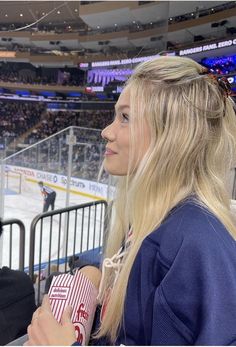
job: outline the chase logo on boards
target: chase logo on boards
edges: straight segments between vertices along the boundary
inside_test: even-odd
[[[58,179],[57,180],[57,175],[48,173],[39,172],[38,171],[36,175],[37,179],[49,182],[56,183]]]

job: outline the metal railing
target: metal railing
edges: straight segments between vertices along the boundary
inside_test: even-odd
[[[15,253],[16,249],[15,244],[16,243],[15,230],[13,230],[13,225],[17,225],[19,230],[19,249],[18,247],[19,256],[18,267],[16,268],[22,271],[24,270],[25,245],[25,227],[22,221],[17,219],[7,219],[2,221],[2,225],[4,230],[4,234],[8,237],[8,239],[4,244],[4,251],[6,251],[7,249],[8,255],[8,264],[4,264],[4,265],[8,265],[9,269],[13,267],[13,255],[15,260],[18,257]],[[9,234],[7,236],[6,232],[6,228],[8,227]],[[6,245],[8,242],[9,246],[7,248]],[[14,248],[13,245],[13,241],[14,243]],[[14,250],[14,255],[13,252],[13,248]]]
[[[36,300],[38,304],[40,300],[41,287],[46,284],[40,283],[44,277],[48,277],[52,272],[57,271],[65,272],[69,270],[68,261],[71,256],[77,255],[83,253],[90,252],[90,260],[92,264],[103,244],[104,233],[106,226],[107,201],[103,200],[99,200],[93,202],[72,206],[40,214],[34,218],[31,224],[30,232],[29,274],[33,281],[35,272],[37,274],[36,293]]]

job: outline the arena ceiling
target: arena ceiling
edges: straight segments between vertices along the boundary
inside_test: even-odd
[[[177,45],[192,41],[195,36],[199,35],[211,39],[216,39],[222,36],[227,27],[236,27],[236,12],[232,10],[232,16],[228,17],[226,25],[212,27],[213,22],[209,22],[168,32],[168,19],[198,10],[202,10],[228,3],[230,1],[148,1],[141,6],[138,1],[99,1],[92,4],[82,5],[80,1],[0,1],[0,25],[2,29],[0,36],[0,47],[10,49],[14,44],[31,49],[36,48],[59,54],[65,51],[82,53],[86,51],[109,53],[114,52],[118,54],[127,50],[149,48],[161,51],[167,40]],[[121,30],[125,26],[133,26],[135,30],[139,26],[156,22],[163,26],[166,22],[166,32],[162,30],[162,34],[155,34],[155,30],[151,32],[149,36],[141,30],[139,35],[134,35],[128,30]],[[59,34],[71,27],[66,36],[56,39],[49,35],[40,36],[40,31],[44,26],[53,30],[57,28]],[[20,32],[22,35],[14,36],[14,32]],[[91,35],[91,31],[96,31],[96,35]],[[84,36],[78,37],[78,33]]]
[[[80,6],[80,1],[35,1],[0,1],[0,23],[4,24],[22,23],[22,25],[34,23],[41,18],[40,22],[48,24],[51,23],[57,25],[58,23],[65,24],[77,22],[81,23],[83,22],[92,28],[97,28],[97,26],[104,28],[114,26],[114,24],[120,25],[131,24],[134,20],[139,21],[142,23],[146,23],[153,21],[166,19],[166,16],[176,16],[193,11],[198,7],[200,9],[207,9],[214,6],[226,3],[228,1],[218,1],[214,2],[210,1],[162,1],[150,2],[150,6],[146,7],[132,8],[132,2],[137,4],[137,1],[105,1],[108,3],[116,3],[120,5],[117,8],[109,11],[109,15],[107,12],[97,12],[96,7],[100,1],[91,5],[95,8],[90,14],[83,14],[82,6],[83,7],[89,6],[87,5]]]

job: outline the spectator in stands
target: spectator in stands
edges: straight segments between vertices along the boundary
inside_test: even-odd
[[[107,241],[99,299],[102,305],[101,321],[94,337],[93,344],[106,345],[236,345],[235,327],[236,315],[236,229],[230,209],[230,201],[225,184],[225,177],[235,159],[236,139],[236,129],[235,114],[228,84],[225,80],[212,77],[203,67],[191,59],[178,57],[162,57],[143,63],[137,67],[129,80],[116,105],[115,119],[101,134],[107,142],[104,165],[109,173],[119,177],[109,237]],[[46,299],[44,305],[37,311],[29,328],[29,344],[58,345],[75,343],[75,332],[66,311],[62,327],[53,317]]]
[[[0,345],[4,345],[25,334],[27,330],[27,327],[31,320],[34,312],[36,308],[35,304],[33,283],[28,275],[22,271],[12,270],[5,266],[0,269]],[[0,237],[2,232],[2,225],[0,220]]]
[[[47,212],[50,206],[53,211],[55,206],[56,193],[52,188],[46,185],[41,181],[37,183],[39,184],[40,190],[44,200],[43,211],[43,212]]]
[[[20,135],[28,129],[32,128],[36,123],[40,121],[41,114],[42,114],[46,107],[46,105],[40,102],[25,102],[5,99],[0,101],[0,132],[4,135],[10,134],[12,138]]]

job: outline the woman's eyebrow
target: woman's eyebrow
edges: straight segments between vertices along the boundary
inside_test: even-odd
[[[116,106],[115,104],[115,110],[121,110],[125,108],[129,108],[129,105],[127,105],[123,104],[125,105],[120,105]]]

